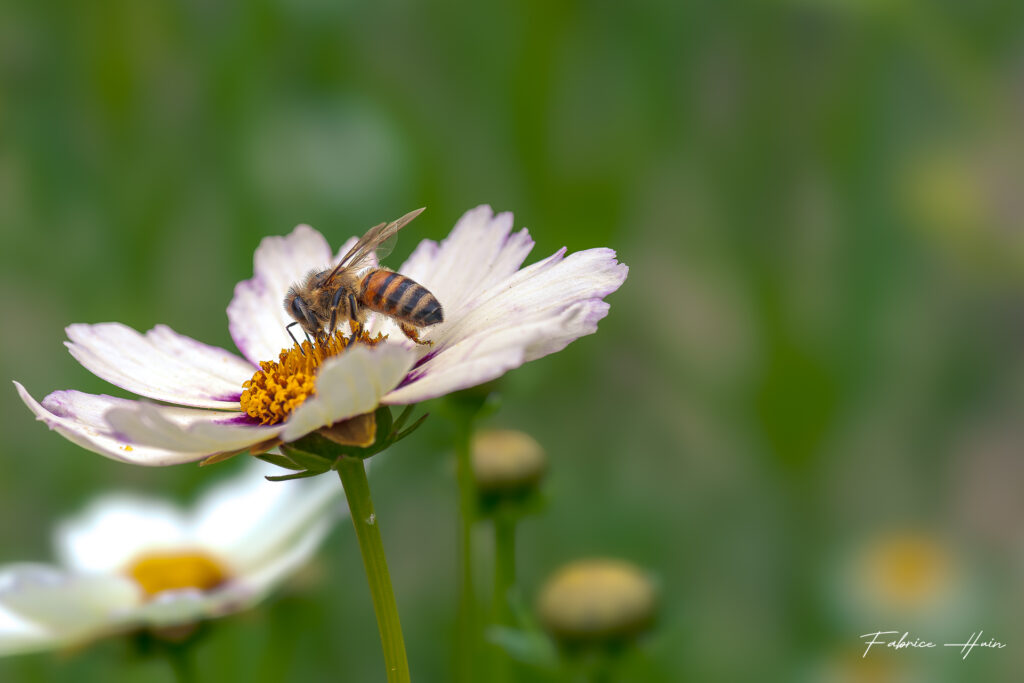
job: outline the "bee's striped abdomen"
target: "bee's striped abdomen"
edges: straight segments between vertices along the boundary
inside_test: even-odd
[[[365,307],[419,327],[432,325],[443,321],[443,311],[437,299],[424,287],[406,276],[386,270],[376,270],[364,277],[360,290],[360,303]]]

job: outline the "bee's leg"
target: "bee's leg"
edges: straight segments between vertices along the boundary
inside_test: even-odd
[[[301,354],[305,356],[305,353],[301,346],[292,333],[290,328],[300,323],[296,322],[293,322],[285,326],[286,330],[291,338],[293,342],[299,349]]]
[[[433,342],[420,339],[417,328],[404,322],[400,322],[399,326],[404,335],[411,340],[420,345],[426,345],[428,346],[433,345]]]
[[[331,315],[327,331],[327,335],[330,336],[335,331],[337,320],[337,311],[343,291],[340,287],[335,293],[332,299],[330,309],[331,307]]]
[[[360,319],[360,312],[358,308],[357,300],[353,294],[349,293],[348,297],[350,325],[350,329],[352,334],[352,340],[359,336],[362,331],[362,325]]]
[[[321,323],[314,313],[307,307],[303,309],[304,316],[308,324],[304,326],[304,329],[312,329],[316,330],[313,340],[310,340],[310,336],[306,332],[306,339],[314,346],[320,341]]]

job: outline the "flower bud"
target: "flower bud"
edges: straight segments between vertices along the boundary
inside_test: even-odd
[[[544,626],[559,642],[568,647],[613,645],[627,641],[643,632],[652,622],[655,615],[657,598],[654,584],[641,569],[625,561],[612,559],[588,559],[574,562],[563,567],[550,577],[542,589],[538,601],[538,614]]]
[[[480,492],[485,495],[501,496],[523,494],[534,488],[546,471],[546,458],[542,447],[531,437],[523,432],[512,430],[489,430],[478,432],[474,437],[472,447],[472,467],[475,481]]]

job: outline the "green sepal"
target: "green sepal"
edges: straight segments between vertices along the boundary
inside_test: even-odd
[[[389,406],[379,406],[374,415],[376,424],[375,441],[371,446],[361,447],[339,444],[317,432],[313,432],[291,443],[279,446],[284,455],[268,454],[257,456],[266,461],[287,469],[304,471],[297,475],[283,475],[287,479],[306,477],[336,469],[339,459],[346,456],[364,460],[388,448],[408,436],[421,426],[429,414],[425,414],[408,427],[402,430],[416,406],[406,406],[397,420],[393,419]],[[277,476],[272,480],[281,480]]]
[[[375,412],[376,430],[375,443],[380,441],[390,435],[393,429],[393,420],[390,408],[381,405]]]
[[[307,478],[325,473],[321,471],[308,471],[298,472],[293,474],[272,476],[265,476],[265,480],[276,482]]]
[[[399,433],[393,436],[393,443],[405,438],[418,429],[425,421],[429,417],[429,413],[425,413],[413,423],[410,427]]]
[[[253,456],[259,459],[270,464],[283,468],[291,470],[303,470],[305,468],[297,464],[286,456],[285,455],[269,453],[264,453]]]
[[[399,432],[405,424],[415,407],[415,403],[411,405],[407,405],[402,411],[399,416],[390,427],[387,433]]]
[[[280,447],[289,460],[299,466],[299,468],[318,473],[326,472],[332,469],[334,462],[333,458],[325,457],[316,453],[309,452],[304,449],[285,444]]]

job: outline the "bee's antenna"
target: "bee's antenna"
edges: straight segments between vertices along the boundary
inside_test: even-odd
[[[292,333],[290,328],[299,323],[297,322],[293,322],[285,326],[286,330],[293,341],[303,355],[305,355],[305,353],[301,346]],[[308,340],[308,333],[307,338]]]

